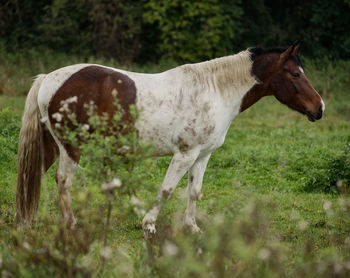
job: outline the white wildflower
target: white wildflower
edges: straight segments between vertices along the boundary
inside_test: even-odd
[[[110,247],[106,246],[107,247],[103,247],[101,250],[100,254],[103,259],[106,260],[110,258],[112,254],[112,251]]]
[[[57,122],[61,122],[63,118],[63,115],[61,113],[57,112],[58,113],[55,113],[52,115],[52,119],[53,117]]]
[[[118,154],[123,155],[129,152],[130,151],[130,147],[128,146],[123,146],[119,148],[118,149]]]
[[[337,180],[336,184],[338,189],[341,189],[343,186],[343,181],[341,180]]]
[[[223,214],[216,214],[214,218],[214,223],[218,226],[222,225],[224,222],[225,218]]]
[[[172,257],[177,255],[179,250],[178,251],[178,247],[173,243],[168,240],[165,240],[164,244],[163,245],[163,251],[165,255],[170,256]]]
[[[294,210],[293,209],[290,215],[291,220],[298,220],[300,217],[300,215],[298,211]]]
[[[134,205],[140,206],[144,206],[145,205],[143,201],[139,200],[136,196],[132,196],[130,200],[130,202]]]
[[[23,243],[23,248],[27,250],[31,250],[31,247],[29,243],[25,241]]]
[[[87,124],[84,124],[82,127],[83,132],[84,131],[88,131],[90,128],[91,127]]]
[[[113,89],[112,91],[112,95],[115,99],[117,97],[118,93],[119,92],[115,89]]]
[[[102,185],[101,188],[102,192],[111,192],[118,188],[120,188],[122,184],[120,180],[117,178],[115,178],[109,182]]]
[[[330,210],[332,205],[332,203],[331,202],[327,200],[327,201],[324,202],[323,207],[325,210]]]
[[[341,198],[338,199],[338,201],[339,205],[343,208],[346,207],[346,200],[345,199],[341,197]]]
[[[251,214],[255,211],[256,207],[255,203],[251,201],[243,208],[244,212],[245,212],[249,214]]]
[[[338,202],[340,206],[340,208],[344,211],[348,211],[350,208],[350,203],[347,202],[346,199],[345,199],[342,197],[341,196],[338,200]]]
[[[261,248],[263,249],[260,249],[258,253],[258,257],[262,260],[266,261],[270,258],[271,254],[271,251],[270,250],[266,248]]]
[[[133,210],[134,211],[136,215],[140,217],[145,215],[146,213],[145,209],[140,208],[136,207],[134,207]]]
[[[72,96],[74,97],[71,97],[67,99],[66,98],[66,103],[69,103],[67,104],[72,103],[76,103],[78,99],[77,96]]]
[[[146,212],[144,208],[143,208],[145,204],[144,203],[143,201],[139,200],[136,196],[132,196],[130,200],[131,204],[133,204],[134,205],[133,210],[138,216],[142,216],[145,215]]]
[[[303,220],[299,222],[298,225],[299,230],[304,231],[308,228],[309,225],[307,221]]]
[[[323,206],[324,210],[325,209],[328,216],[333,216],[334,213],[332,209],[332,203],[330,201],[326,201]]]
[[[61,106],[59,110],[61,112],[69,112],[70,111],[68,105],[68,103],[64,102],[63,105],[61,101]]]

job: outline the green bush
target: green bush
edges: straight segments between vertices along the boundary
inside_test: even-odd
[[[173,0],[162,1],[150,0],[145,5],[146,11],[143,15],[144,22],[150,24],[159,30],[159,47],[162,57],[172,60],[188,61],[193,62],[230,54],[235,47],[234,42],[241,33],[241,27],[239,21],[242,15],[242,10],[240,6],[240,0],[234,1],[219,1],[215,0],[205,1],[189,1]]]
[[[38,24],[37,29],[38,34],[36,43],[39,47],[44,46],[55,51],[65,52],[69,49],[69,53],[78,53],[81,55],[86,55],[91,53],[91,47],[92,41],[91,32],[92,20],[90,15],[91,5],[90,0],[68,1],[70,0],[55,0],[51,3],[46,5],[43,11],[44,15],[40,24]]]
[[[309,179],[304,188],[304,190],[308,192],[312,191],[321,192],[336,193],[344,191],[349,191],[350,185],[350,144],[348,144],[341,153],[335,156],[328,156],[324,158],[324,164],[318,168],[314,168],[308,172]]]
[[[90,0],[92,7],[91,13],[92,27],[91,33],[93,42],[93,50],[97,55],[107,57],[112,57],[119,63],[127,64],[136,60],[140,54],[142,45],[140,38],[142,31],[142,23],[143,1],[121,0],[106,1],[100,0]]]

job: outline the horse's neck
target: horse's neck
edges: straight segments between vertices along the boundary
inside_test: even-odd
[[[264,86],[264,84],[259,83],[261,84],[256,84],[253,88],[246,93],[243,98],[240,107],[240,111],[238,112],[242,112],[254,104],[258,101],[263,97],[268,95],[266,86]]]
[[[215,91],[229,104],[241,102],[246,93],[258,82],[252,74],[252,62],[249,51],[246,50],[234,55],[224,57],[192,65],[187,65],[203,81],[204,86],[206,86],[209,91]]]
[[[270,54],[261,55],[256,57],[253,66],[252,71],[259,81],[259,83],[254,85],[245,95],[243,98],[240,109],[240,112],[242,112],[254,104],[264,96],[272,95],[271,89],[269,85],[275,69],[276,62],[279,57],[280,56],[274,53]]]

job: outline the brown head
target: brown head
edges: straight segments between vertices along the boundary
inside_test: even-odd
[[[286,49],[277,48],[271,49],[264,49],[260,47],[248,49],[250,50],[253,61],[252,73],[256,76],[260,83],[254,86],[242,102],[241,111],[243,111],[263,96],[268,95],[274,95],[280,102],[301,113],[307,115],[308,119],[313,122],[322,118],[324,111],[324,103],[321,97],[313,87],[305,74],[300,58],[298,54],[299,48],[299,44],[294,44]]]

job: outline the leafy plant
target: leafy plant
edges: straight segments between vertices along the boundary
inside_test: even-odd
[[[332,157],[326,157],[326,162],[322,168],[316,169],[309,174],[310,177],[304,189],[307,191],[320,191],[332,193],[337,193],[343,191],[348,191],[350,186],[350,144],[345,146],[343,151],[336,156]]]
[[[204,2],[202,1],[191,1],[171,0],[163,1],[149,0],[145,5],[146,11],[143,15],[144,21],[158,29],[160,33],[159,38],[159,45],[162,56],[167,59],[191,62],[222,56],[232,52],[234,46],[233,42],[240,34],[240,25],[239,21],[242,14],[242,10],[239,5],[241,1],[222,1],[212,0]]]

